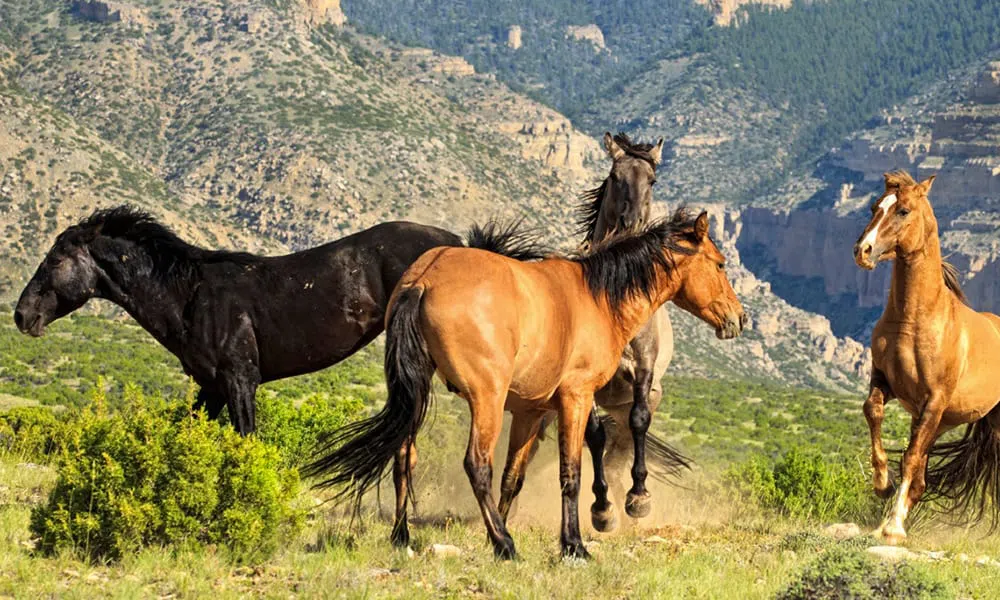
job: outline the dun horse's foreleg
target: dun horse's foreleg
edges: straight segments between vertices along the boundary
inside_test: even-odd
[[[501,492],[499,510],[504,523],[506,525],[512,504],[519,493],[523,485],[527,465],[534,452],[536,442],[545,413],[515,413],[512,419],[507,460],[501,484]]]
[[[594,480],[592,490],[595,496],[595,500],[591,507],[591,518],[593,527],[598,531],[605,532],[613,531],[617,526],[615,509],[608,497],[609,487],[606,478],[604,453],[607,440],[607,432],[605,426],[598,417],[595,407],[590,413],[585,432],[585,440],[592,458]]]
[[[877,495],[882,498],[889,498],[894,491],[889,474],[887,460],[887,455],[882,442],[881,428],[884,416],[884,406],[891,398],[891,393],[883,375],[879,370],[873,370],[868,398],[864,404],[863,411],[869,427],[872,447],[871,462],[873,469],[873,486]]]
[[[648,403],[648,399],[652,381],[652,371],[647,368],[637,368],[635,374],[633,404],[630,413],[629,424],[633,439],[634,453],[633,463],[631,472],[633,484],[627,495],[626,502],[626,513],[633,518],[641,518],[647,516],[651,509],[651,497],[645,486],[647,475],[647,469],[645,459],[646,436],[651,420],[651,415]]]
[[[891,544],[896,544],[906,537],[904,526],[906,517],[923,494],[925,485],[925,475],[929,449],[939,434],[941,420],[947,401],[939,394],[934,394],[927,403],[919,416],[913,419],[909,443],[902,460],[902,474],[892,510],[877,532]]]
[[[396,506],[393,527],[390,538],[393,545],[397,547],[405,547],[409,545],[410,537],[407,520],[407,506],[409,490],[409,484],[408,473],[413,474],[417,460],[417,452],[415,442],[407,441],[397,452],[394,459],[393,476],[396,499]]]
[[[582,558],[589,558],[589,553],[584,546],[580,530],[578,510],[581,472],[582,448],[589,416],[593,405],[593,396],[562,394],[559,400],[559,439],[560,461],[560,480],[562,495],[561,551],[563,556]]]
[[[480,508],[489,537],[493,545],[495,556],[501,559],[513,559],[516,554],[514,543],[507,530],[492,493],[493,455],[501,428],[505,397],[505,393],[484,397],[470,395],[469,402],[472,419],[470,438],[465,459],[464,466]]]

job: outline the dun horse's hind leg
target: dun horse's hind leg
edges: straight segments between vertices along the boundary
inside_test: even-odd
[[[591,507],[591,518],[593,527],[598,531],[605,532],[613,531],[617,526],[615,509],[608,497],[609,486],[605,474],[605,462],[604,455],[607,438],[606,426],[599,420],[595,407],[590,413],[585,433],[585,439],[592,458],[594,479],[592,490],[595,496],[595,500]]]
[[[589,416],[592,410],[593,402],[593,394],[568,393],[562,392],[559,398],[559,439],[560,461],[560,480],[562,495],[561,551],[563,556],[582,558],[589,558],[589,553],[584,546],[580,532],[578,511],[581,469],[582,448]]]
[[[399,547],[405,547],[409,545],[410,538],[407,520],[408,482],[407,473],[413,474],[417,460],[417,452],[415,442],[408,440],[397,452],[394,460],[393,473],[396,501],[396,506],[393,529],[390,538],[393,545]]]
[[[532,412],[530,413],[515,413],[512,419],[507,460],[501,484],[501,492],[499,510],[504,523],[506,525],[511,505],[523,486],[527,464],[534,453],[537,439],[545,412]]]
[[[633,518],[641,518],[647,516],[651,509],[651,497],[645,486],[647,475],[645,456],[646,436],[651,419],[651,415],[648,403],[648,398],[652,382],[652,371],[648,368],[637,366],[635,374],[633,404],[628,422],[633,436],[634,456],[632,471],[633,484],[627,495],[626,502],[626,513]]]
[[[902,475],[891,512],[876,533],[885,538],[888,543],[895,544],[906,538],[904,524],[907,515],[923,494],[925,485],[925,475],[929,449],[939,434],[941,419],[947,404],[946,398],[941,393],[933,393],[919,416],[913,418],[909,443],[902,460]]]
[[[863,407],[864,412],[870,431],[872,452],[871,457],[871,462],[873,469],[873,486],[876,494],[883,499],[889,498],[895,490],[890,479],[887,462],[887,455],[882,442],[881,428],[884,416],[884,405],[892,398],[890,389],[883,374],[877,370],[873,370],[871,378],[869,395]]]
[[[516,554],[514,543],[506,528],[503,518],[497,508],[496,502],[492,494],[493,454],[500,433],[506,394],[506,390],[501,393],[479,395],[471,392],[468,397],[472,419],[471,432],[464,466],[483,516],[489,537],[493,545],[495,556],[502,559],[513,559]]]

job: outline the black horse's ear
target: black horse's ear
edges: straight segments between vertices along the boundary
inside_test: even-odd
[[[694,228],[694,232],[697,240],[700,242],[705,240],[708,234],[709,228],[709,217],[707,211],[702,211],[695,221]]]

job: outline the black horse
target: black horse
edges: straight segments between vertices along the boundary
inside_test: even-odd
[[[463,246],[462,238],[442,229],[405,222],[385,223],[318,247],[281,257],[262,257],[240,252],[212,251],[189,245],[145,212],[126,206],[99,211],[61,233],[21,295],[13,317],[19,330],[33,336],[43,335],[45,326],[83,306],[91,298],[102,298],[119,305],[181,361],[184,369],[201,386],[196,406],[204,406],[213,419],[227,406],[231,421],[242,435],[255,430],[255,392],[260,383],[314,371],[333,365],[367,345],[383,331],[385,306],[399,278],[411,263],[434,246]]]

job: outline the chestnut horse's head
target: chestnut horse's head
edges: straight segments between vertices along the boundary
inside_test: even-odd
[[[15,308],[14,319],[17,328],[22,332],[36,337],[42,335],[46,325],[78,309],[94,296],[98,283],[100,269],[95,263],[88,246],[95,236],[93,228],[77,225],[67,229],[59,235],[51,248],[24,289]]]
[[[663,141],[662,137],[656,145],[633,142],[624,134],[613,135],[604,133],[604,147],[613,162],[610,173],[601,186],[583,193],[580,198],[584,200],[580,221],[581,233],[586,234],[586,241],[592,244],[600,243],[613,235],[639,232],[650,220],[652,197],[652,188],[656,181],[656,170],[663,157]]]
[[[672,300],[677,306],[715,327],[718,339],[730,339],[739,336],[747,322],[748,318],[727,277],[725,270],[726,260],[709,235],[709,218],[707,212],[701,212],[679,244],[691,252],[676,264],[676,272],[681,285]]]
[[[930,235],[937,230],[937,223],[927,196],[934,180],[934,175],[919,183],[902,170],[885,174],[885,191],[872,206],[872,218],[854,246],[854,258],[858,266],[871,271],[879,261],[894,260],[898,256],[905,256],[920,250]]]

